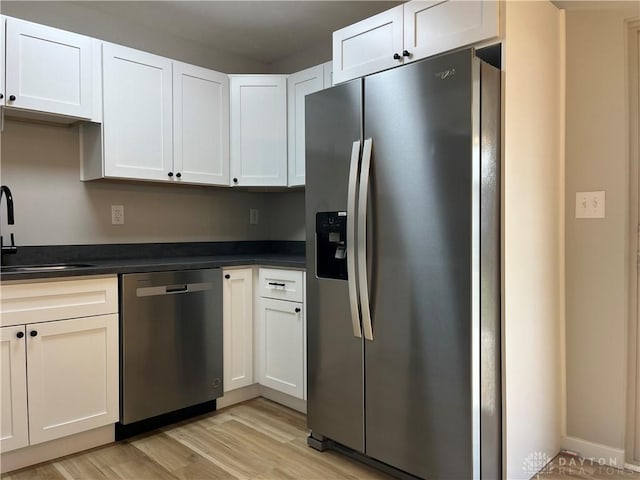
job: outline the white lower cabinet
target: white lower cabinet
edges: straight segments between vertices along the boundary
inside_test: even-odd
[[[28,429],[26,360],[25,325],[16,326],[0,328],[0,396],[1,403],[0,432],[0,450],[4,452],[24,447],[29,444]]]
[[[263,385],[300,399],[306,399],[306,334],[304,298],[304,271],[262,268],[259,271],[259,291],[256,340],[257,348],[259,382]]]
[[[260,298],[259,311],[259,324],[261,342],[259,346],[260,384],[301,399],[304,399],[304,322],[303,303],[264,298]]]
[[[244,390],[252,392],[260,391],[267,397],[279,401],[283,400],[267,396],[274,390],[300,400],[306,400],[306,316],[304,300],[304,272],[300,270],[268,268],[231,268],[223,270],[223,305],[224,393],[253,385],[253,389]],[[239,390],[228,398],[241,398],[245,400],[253,397],[242,397],[243,390]],[[256,389],[259,385],[268,389]]]
[[[119,416],[119,374],[117,292],[117,278],[107,278],[59,280],[2,285],[1,320],[4,326],[0,329],[1,351],[1,426],[0,449],[3,453],[115,423]],[[84,311],[85,317],[60,319],[64,312],[70,316]]]
[[[88,430],[118,421],[118,314],[98,316],[27,325],[27,369],[29,404],[29,438],[32,445]]]
[[[253,368],[254,357],[253,352],[253,268],[231,269],[223,271],[223,337],[224,393],[238,388],[248,386],[254,383]]]

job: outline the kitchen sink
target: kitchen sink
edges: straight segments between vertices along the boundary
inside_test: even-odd
[[[36,265],[14,266],[2,266],[0,269],[0,273],[18,273],[37,272],[58,271],[71,269],[91,267],[95,265],[80,263],[71,263],[67,264],[58,264]]]

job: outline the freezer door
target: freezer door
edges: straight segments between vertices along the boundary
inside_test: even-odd
[[[364,139],[372,138],[368,231],[369,287],[374,341],[365,341],[366,401],[366,454],[422,478],[453,479],[473,479],[472,379],[472,53],[468,50],[381,73],[365,78],[364,117]]]
[[[362,126],[362,80],[357,80],[306,96],[306,184],[305,193],[307,256],[307,343],[308,367],[307,422],[314,435],[326,437],[359,451],[364,451],[363,346],[358,319],[354,325],[348,284],[356,278],[347,274],[343,264],[352,260],[353,242],[347,242],[345,225],[354,218],[344,218],[347,211],[351,161],[355,153],[356,167],[359,160],[359,149],[353,145],[361,140]],[[318,257],[324,262],[320,272],[316,271]],[[323,243],[319,252],[317,240]],[[352,188],[352,200],[356,198]]]

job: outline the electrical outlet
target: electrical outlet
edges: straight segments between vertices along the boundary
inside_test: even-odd
[[[250,224],[253,225],[257,225],[259,222],[259,210],[257,209],[250,209]]]
[[[124,220],[124,206],[122,205],[112,205],[111,207],[112,223],[114,225],[121,225],[125,223]]]
[[[589,219],[598,218],[605,218],[605,191],[596,191],[592,192],[576,192],[576,207],[575,218],[585,218]]]

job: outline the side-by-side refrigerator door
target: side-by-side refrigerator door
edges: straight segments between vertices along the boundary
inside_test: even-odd
[[[359,165],[362,124],[362,79],[306,96],[306,183],[305,192],[307,263],[307,340],[308,370],[307,421],[314,437],[320,439],[325,437],[359,451],[364,451],[363,348],[355,288],[354,255],[354,216],[346,213],[355,208],[357,170]]]
[[[365,341],[366,399],[366,454],[422,478],[445,479],[474,479],[472,468],[471,290],[472,162],[472,58],[469,50],[377,74],[365,79],[364,120],[364,139],[372,139],[369,182],[368,260],[369,298],[373,330],[372,340]]]

